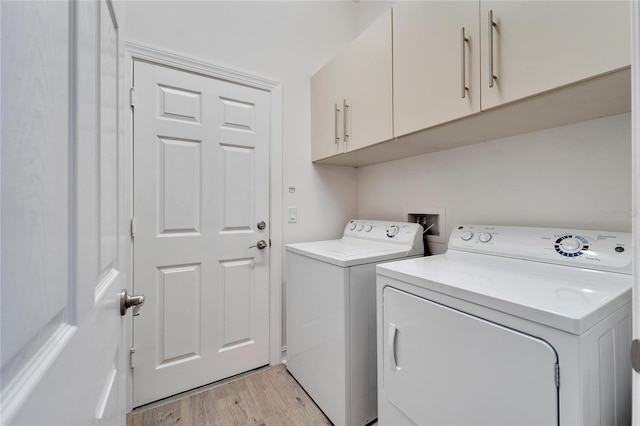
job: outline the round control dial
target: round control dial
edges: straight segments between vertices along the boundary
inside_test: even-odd
[[[365,230],[365,232],[370,232],[373,228],[373,226],[371,225],[366,225]]]
[[[554,246],[555,251],[559,254],[566,257],[576,257],[581,255],[589,249],[589,241],[585,238],[579,235],[569,234],[565,234],[560,237],[555,241]]]
[[[356,224],[357,223],[353,222],[349,225],[349,230],[355,230],[356,226]]]
[[[579,250],[581,246],[580,241],[574,238],[569,238],[562,240],[559,244],[562,250],[569,253],[571,252],[575,252]]]
[[[461,238],[463,241],[467,241],[471,240],[473,236],[473,232],[471,231],[466,231],[461,234]]]
[[[391,225],[387,227],[386,232],[386,233],[389,238],[391,238],[395,237],[398,233],[400,229],[398,225]]]
[[[357,227],[357,231],[362,231],[364,229],[364,225],[363,224],[359,224]]]
[[[479,234],[478,238],[481,243],[487,243],[492,239],[492,235],[490,233],[486,233],[484,232]]]

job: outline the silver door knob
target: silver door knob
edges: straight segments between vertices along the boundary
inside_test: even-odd
[[[267,247],[267,244],[265,240],[261,240],[256,243],[258,244],[248,247],[251,248],[256,247],[261,250]]]
[[[145,296],[143,295],[129,296],[127,290],[123,289],[120,294],[120,312],[123,317],[128,309],[128,308],[133,307],[132,315],[137,317],[140,313],[140,310],[145,301]]]

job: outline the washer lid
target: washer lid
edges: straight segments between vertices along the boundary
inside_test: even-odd
[[[377,266],[377,274],[410,283],[437,292],[578,335],[582,334],[609,315],[631,301],[632,279],[630,275],[563,266],[456,251],[452,250],[442,255],[389,263]]]
[[[342,267],[346,267],[369,263],[401,258],[409,255],[413,247],[409,246],[371,241],[354,238],[345,237],[341,239],[292,244],[286,246],[287,251],[296,253],[325,262],[333,264]]]

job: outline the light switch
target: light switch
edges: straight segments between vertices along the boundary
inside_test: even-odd
[[[288,209],[288,223],[297,223],[297,207],[293,206],[289,206]]]

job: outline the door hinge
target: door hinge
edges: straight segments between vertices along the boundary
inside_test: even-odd
[[[134,238],[135,238],[136,227],[135,218],[131,218],[130,225],[130,232],[132,240]]]
[[[137,99],[136,94],[135,88],[133,87],[131,87],[129,93],[130,101],[130,105],[131,107],[135,107]]]
[[[555,364],[554,370],[555,380],[555,384],[558,389],[560,385],[560,369],[558,364]]]
[[[632,342],[631,347],[631,351],[630,355],[631,359],[631,365],[633,369],[636,373],[640,373],[640,340],[636,339],[635,338]]]
[[[130,368],[133,369],[135,365],[134,362],[135,347],[131,347],[130,350],[129,358]]]

